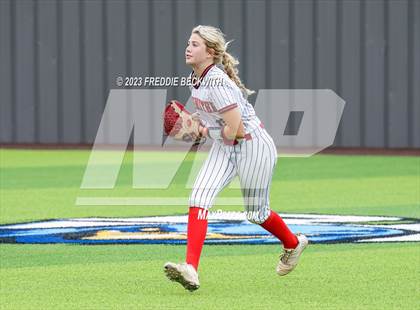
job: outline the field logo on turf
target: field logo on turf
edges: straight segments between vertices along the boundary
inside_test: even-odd
[[[111,189],[115,187],[120,169],[132,134],[134,150],[133,155],[132,187],[136,189],[168,189],[192,148],[191,144],[175,142],[171,139],[162,140],[162,130],[163,126],[162,113],[166,100],[166,89],[111,89],[81,184],[81,190],[98,189]],[[305,89],[282,90],[276,89],[259,90],[254,107],[264,121],[263,112],[259,113],[259,107],[263,106],[270,111],[271,120],[280,125],[280,132],[270,132],[279,150],[280,156],[310,156],[330,146],[334,141],[345,103],[336,93],[328,89],[317,90]],[[160,199],[153,197],[77,197],[76,205],[102,205],[106,204],[119,205],[185,205],[188,200],[171,197]],[[185,184],[187,188],[191,188],[204,160],[201,156],[194,156]],[[162,151],[166,151],[176,145],[178,151],[165,154],[161,159],[145,155],[143,146],[162,145]],[[242,197],[226,198],[220,205],[243,205]],[[187,103],[187,109],[193,110],[191,97]],[[155,128],[151,136],[147,135],[151,127]],[[237,182],[230,187],[240,187]]]
[[[55,243],[96,244],[185,244],[188,216],[182,215],[180,216],[169,216],[130,218],[81,218],[52,220],[0,226],[0,243],[32,243],[36,244]],[[299,214],[281,214],[293,232],[301,232],[308,236],[312,243],[381,242],[420,242],[420,220],[393,217],[373,216],[351,216],[329,215]],[[252,224],[246,220],[246,215],[240,212],[218,212],[209,214],[209,222],[206,244],[277,244],[279,241],[258,225]]]

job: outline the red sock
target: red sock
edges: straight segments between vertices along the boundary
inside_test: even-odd
[[[187,232],[187,242],[186,263],[193,265],[196,270],[198,269],[199,262],[202,249],[205,239],[208,225],[207,216],[208,211],[204,209],[196,207],[190,207],[189,212]]]
[[[261,226],[282,241],[284,248],[290,249],[295,248],[298,244],[298,240],[296,236],[292,233],[286,224],[280,216],[275,212],[271,210],[270,215],[265,222],[261,224]]]

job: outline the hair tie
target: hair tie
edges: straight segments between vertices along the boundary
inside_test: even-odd
[[[233,40],[231,40],[225,43],[225,51],[226,51],[231,42],[235,41]]]

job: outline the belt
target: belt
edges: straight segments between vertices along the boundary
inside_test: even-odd
[[[250,141],[248,140],[252,140],[252,136],[251,133],[246,133],[243,138],[238,138],[230,140],[226,138],[223,139],[224,144],[227,145],[236,145],[243,140]],[[260,123],[259,126],[260,128],[264,128],[264,127],[263,123]]]

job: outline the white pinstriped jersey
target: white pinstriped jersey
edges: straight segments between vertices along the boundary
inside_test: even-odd
[[[207,127],[219,127],[224,124],[222,116],[222,113],[237,107],[239,108],[246,133],[249,133],[259,126],[261,122],[256,115],[253,106],[244,97],[239,87],[229,77],[224,71],[215,65],[211,65],[206,68],[201,76],[200,82],[190,87],[193,102],[200,117]],[[193,73],[189,76],[192,77]]]

